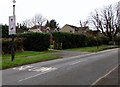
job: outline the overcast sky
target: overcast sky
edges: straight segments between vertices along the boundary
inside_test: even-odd
[[[60,27],[64,26],[65,24],[69,24],[77,26],[79,26],[79,20],[83,20],[83,21],[87,19],[91,12],[95,10],[97,8],[101,8],[107,5],[113,4],[119,1],[120,1],[120,0],[16,0],[16,22],[19,23],[26,19],[30,19],[31,18],[36,14],[41,14],[49,20],[54,19],[59,23]],[[13,13],[13,6],[12,8],[13,3],[11,2],[14,0],[0,0],[0,24],[8,24],[8,17],[12,15]]]

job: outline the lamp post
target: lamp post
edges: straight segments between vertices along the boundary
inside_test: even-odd
[[[14,38],[14,34],[12,34],[12,48],[11,53],[12,59],[11,59],[13,62],[15,54],[15,49]],[[14,0],[13,1],[13,12],[14,24],[16,30],[16,26],[15,13],[15,5],[16,1]]]

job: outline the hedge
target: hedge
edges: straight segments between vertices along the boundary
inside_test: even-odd
[[[61,32],[54,32],[53,35],[53,39],[54,37],[55,44],[54,44],[56,49],[60,49],[59,47],[61,46],[61,49],[73,48],[81,47],[86,46],[86,39],[87,39],[85,35],[81,34],[76,34]]]
[[[12,42],[10,38],[6,39],[3,39],[2,42],[2,54],[10,54],[11,52]],[[15,38],[15,42],[14,40],[15,46],[14,45],[15,49],[15,52],[20,52],[24,50],[23,47],[22,42],[24,41],[20,38]]]
[[[50,45],[50,34],[46,33],[30,32],[29,33],[25,33],[17,35],[17,37],[19,37],[24,38],[23,43],[24,48],[25,50],[36,51],[41,51],[48,50],[48,49]]]
[[[109,38],[104,36],[98,37],[94,37],[88,36],[81,34],[66,33],[64,32],[55,32],[53,33],[54,43],[54,48],[57,49],[61,49],[76,48],[90,46],[98,46],[104,44],[108,44],[109,42]]]
[[[105,36],[100,36],[99,38],[101,42],[101,44],[108,45],[110,40],[109,41],[109,37]]]
[[[116,36],[114,40],[116,45],[119,45],[120,47],[120,36]]]

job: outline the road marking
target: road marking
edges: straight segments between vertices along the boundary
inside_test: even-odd
[[[29,68],[32,68],[34,66],[21,66],[21,67],[17,69],[21,70],[25,70]]]
[[[101,80],[102,79],[109,75],[110,73],[118,67],[118,65],[115,67],[103,76],[97,79],[90,87],[91,87]]]
[[[17,68],[11,68],[15,70],[21,70],[19,71],[23,70],[26,70],[33,67],[34,66],[32,66],[24,65],[26,66],[22,66]]]
[[[79,64],[78,63],[88,60],[89,59],[82,59],[82,60],[75,62],[69,65]]]
[[[48,69],[44,71],[41,73],[28,77],[24,79],[19,80],[20,82],[25,80],[33,78],[38,76],[49,72],[52,71],[56,70],[58,68],[50,68],[52,69]]]

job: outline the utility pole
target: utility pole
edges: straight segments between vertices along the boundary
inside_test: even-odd
[[[14,38],[14,34],[12,34],[12,48],[11,53],[12,59],[11,59],[13,62],[15,55],[15,47]],[[16,1],[14,0],[13,1],[13,16],[15,29],[16,29],[16,25],[15,14],[15,5]]]

